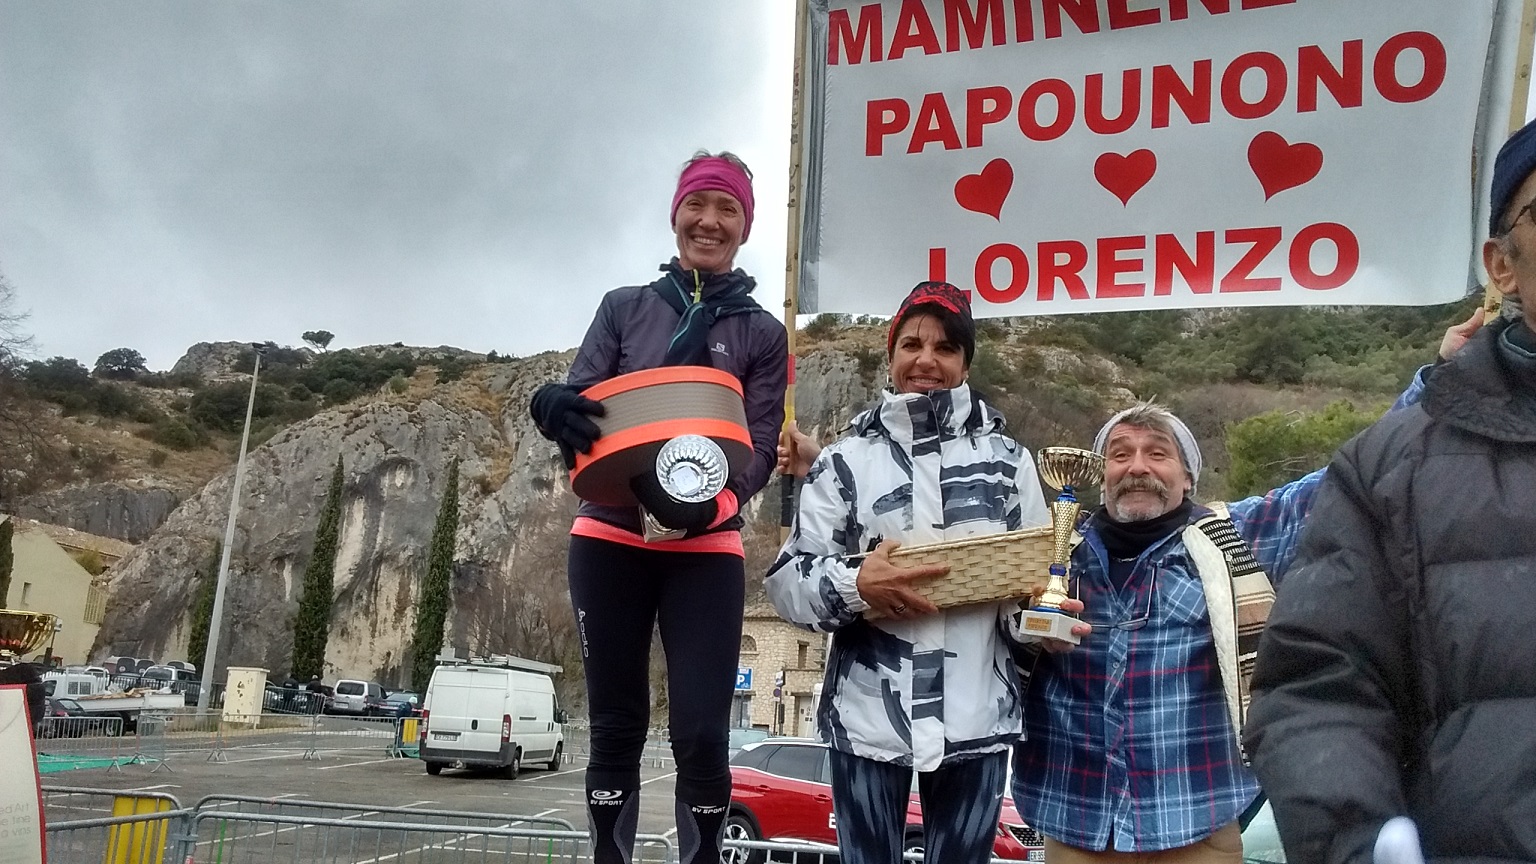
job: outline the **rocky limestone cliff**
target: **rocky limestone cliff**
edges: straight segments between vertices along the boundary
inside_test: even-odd
[[[249,455],[231,563],[220,665],[258,665],[285,673],[291,657],[291,627],[318,512],[335,458],[343,457],[346,477],[328,665],[334,673],[392,677],[409,642],[417,580],[421,577],[449,459],[461,460],[461,519],[453,589],[457,598],[483,594],[518,554],[520,536],[516,528],[528,514],[560,511],[559,459],[526,418],[526,394],[538,383],[560,375],[569,357],[550,356],[493,367],[451,386],[435,388],[423,398],[399,397],[329,411],[285,430]],[[125,651],[167,659],[184,655],[196,576],[223,531],[234,472],[231,468],[182,504],[156,533],[111,570],[109,611],[98,638],[97,654]],[[464,643],[471,609],[455,608],[454,640]],[[549,575],[523,572],[511,577],[512,582]]]
[[[161,525],[180,502],[180,497],[174,490],[157,485],[109,482],[75,486],[28,496],[19,501],[16,510],[20,516],[93,534],[138,543],[148,538]]]
[[[178,359],[169,372],[172,376],[193,374],[210,381],[234,375],[233,368],[240,358],[251,350],[251,342],[222,341],[218,342],[199,342],[189,347],[182,357]]]

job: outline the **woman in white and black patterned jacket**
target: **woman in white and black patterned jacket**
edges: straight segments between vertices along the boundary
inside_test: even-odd
[[[855,418],[847,435],[820,452],[807,475],[793,532],[766,580],[767,593],[783,619],[834,636],[817,720],[832,753],[833,795],[844,864],[899,860],[912,770],[917,770],[924,811],[926,861],[950,864],[988,860],[1001,804],[1009,746],[1020,736],[1022,708],[1008,645],[1017,641],[1019,603],[977,605],[940,611],[910,589],[912,579],[933,574],[933,568],[897,568],[887,556],[895,545],[958,539],[1049,523],[1032,456],[1004,432],[1004,418],[964,383],[974,350],[974,326],[967,297],[946,283],[922,283],[908,296],[893,322],[889,342],[892,387],[876,406]]]

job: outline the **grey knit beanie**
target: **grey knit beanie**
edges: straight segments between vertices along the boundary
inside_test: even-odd
[[[1101,427],[1094,441],[1093,450],[1101,455],[1105,455],[1107,442],[1111,432],[1115,427],[1132,415],[1137,415],[1137,421],[1149,420],[1160,421],[1171,430],[1190,480],[1190,496],[1195,495],[1203,462],[1199,446],[1189,428],[1176,416],[1161,406],[1151,402],[1142,402],[1119,412]],[[1137,426],[1148,425],[1138,421]]]

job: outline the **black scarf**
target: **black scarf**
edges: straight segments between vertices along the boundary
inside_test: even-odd
[[[1101,507],[1096,515],[1096,525],[1107,552],[1114,557],[1124,559],[1137,557],[1153,545],[1186,526],[1194,504],[1186,497],[1179,506],[1155,518],[1131,522],[1118,522],[1110,517],[1107,510]]]
[[[1498,354],[1500,363],[1507,374],[1511,389],[1520,395],[1522,399],[1529,399],[1536,391],[1536,334],[1528,327],[1523,319],[1516,319],[1501,335]]]
[[[749,294],[755,287],[755,280],[739,269],[724,273],[706,273],[695,270],[683,270],[678,259],[674,258],[660,269],[667,275],[652,284],[653,289],[680,315],[679,324],[671,339],[663,362],[665,366],[685,365],[712,366],[708,334],[715,321],[733,315],[764,311]]]

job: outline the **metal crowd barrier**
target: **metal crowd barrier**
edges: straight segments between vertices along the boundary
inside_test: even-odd
[[[641,758],[642,765],[653,767],[670,767],[674,761],[670,741],[664,731],[653,729],[648,736]],[[568,723],[563,727],[564,745],[562,761],[573,762],[576,757],[590,757],[590,728],[584,724]]]
[[[410,807],[398,807],[235,795],[213,794],[200,799],[193,809],[202,812],[212,811],[261,815],[308,816],[344,820],[379,821],[375,817],[388,817],[382,821],[411,822],[467,828],[478,828],[510,823],[515,827],[521,825],[546,825],[565,831],[577,830],[569,820],[548,816],[524,816]]]
[[[305,759],[318,758],[321,752],[336,752],[358,750],[377,752],[383,755],[395,755],[401,747],[401,718],[334,715],[321,715],[313,717],[311,743],[305,755]]]
[[[187,831],[195,812],[190,810],[166,809],[159,802],[151,801],[144,812],[49,823],[45,834],[47,861],[51,864],[179,864],[188,839]]]
[[[44,787],[48,860],[53,864],[239,864],[250,862],[297,864],[456,864],[494,859],[505,864],[576,864],[587,860],[587,834],[556,818],[219,795],[206,796],[188,810],[171,794],[51,786]],[[836,847],[807,841],[727,841],[723,861],[738,864],[754,861],[837,864]],[[676,864],[676,846],[664,835],[639,835],[634,864]],[[921,863],[921,852],[904,855],[904,861]]]
[[[158,792],[123,790],[111,790],[65,785],[45,784],[41,787],[44,816],[47,822],[63,821],[112,816],[126,806],[120,800],[126,798],[164,802],[157,806],[161,809],[177,810],[184,809],[176,796]]]
[[[72,717],[45,717],[35,725],[36,746],[40,768],[106,767],[110,770],[120,770],[121,764],[132,759],[133,741],[124,739],[124,720],[116,716],[76,716]]]
[[[394,821],[370,821],[242,813],[195,812],[182,861],[186,864],[243,864],[247,862],[290,862],[294,864],[459,864],[467,860],[495,860],[509,864],[532,864],[536,862],[578,862],[585,859],[587,832],[512,826],[520,817],[504,816],[500,825],[469,827]],[[677,852],[669,839],[656,835],[642,835],[637,841],[635,864],[673,864]]]

